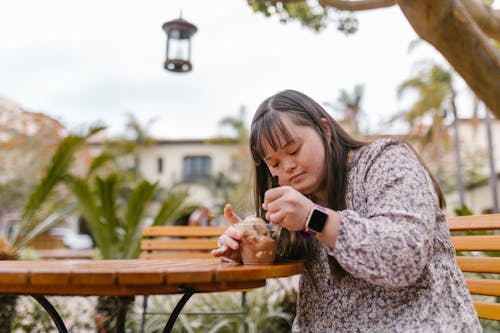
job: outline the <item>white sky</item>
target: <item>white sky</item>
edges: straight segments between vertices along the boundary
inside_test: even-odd
[[[404,106],[396,98],[396,87],[411,75],[413,64],[425,58],[441,61],[442,57],[429,46],[423,45],[408,53],[409,43],[417,37],[397,7],[357,13],[361,28],[355,35],[344,37],[333,24],[319,34],[301,27],[299,23],[281,24],[276,17],[268,18],[254,13],[244,0],[170,0],[156,1],[107,0],[103,1],[17,0],[3,2],[0,11],[0,95],[31,111],[42,112],[58,119],[71,129],[100,120],[109,126],[109,135],[124,132],[125,112],[133,112],[144,124],[150,119],[157,118],[150,130],[158,138],[203,138],[219,134],[218,121],[227,115],[236,116],[241,105],[247,106],[249,123],[254,111],[263,99],[283,89],[296,89],[308,94],[319,102],[336,101],[339,89],[352,90],[356,83],[365,83],[364,111],[367,115],[364,126],[372,131],[379,130],[378,124]],[[166,36],[161,27],[164,22],[177,18],[182,9],[183,18],[199,27],[192,41],[193,71],[184,75],[163,70]]]

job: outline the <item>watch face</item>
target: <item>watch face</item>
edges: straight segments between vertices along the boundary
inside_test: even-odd
[[[314,208],[311,216],[307,226],[310,229],[319,233],[323,230],[325,224],[328,217],[328,215],[324,212],[316,208]]]

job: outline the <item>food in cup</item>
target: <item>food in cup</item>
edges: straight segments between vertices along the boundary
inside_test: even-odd
[[[251,265],[266,264],[273,264],[276,256],[277,242],[276,238],[279,231],[277,230],[275,225],[267,223],[262,219],[254,216],[250,216],[243,221],[234,225],[235,228],[243,234],[240,243],[240,248],[243,264]]]

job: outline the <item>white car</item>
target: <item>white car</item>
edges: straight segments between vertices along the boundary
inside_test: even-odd
[[[78,234],[72,230],[67,228],[54,228],[49,232],[53,235],[61,238],[65,246],[71,249],[81,250],[82,249],[88,249],[93,248],[93,242],[90,236],[86,234]]]

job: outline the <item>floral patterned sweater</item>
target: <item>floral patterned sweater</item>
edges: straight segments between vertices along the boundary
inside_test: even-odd
[[[292,332],[385,332],[478,332],[482,331],[461,271],[456,264],[455,255],[448,228],[430,177],[411,149],[399,139],[387,138],[378,140],[357,150],[351,160],[346,197],[346,210],[340,211],[340,227],[335,247],[331,249],[318,241],[311,263],[311,269],[301,276],[296,316]],[[333,279],[328,264],[328,256],[332,256],[347,273],[339,279]],[[317,289],[312,282],[311,275],[315,278]]]

